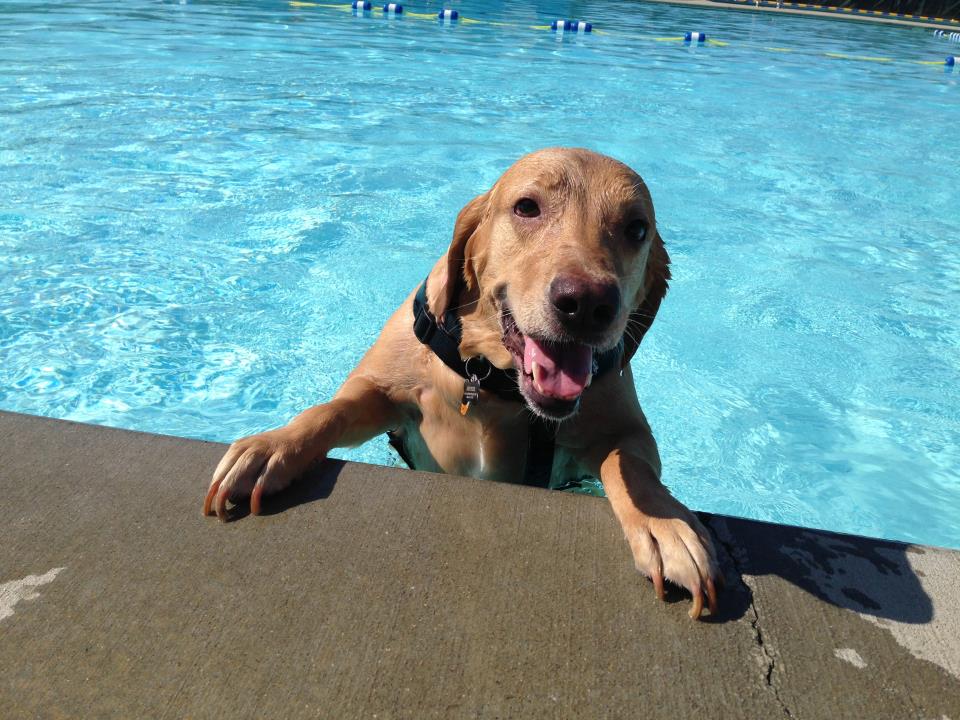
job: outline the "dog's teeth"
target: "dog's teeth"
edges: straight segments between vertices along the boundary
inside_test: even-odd
[[[536,361],[532,361],[531,373],[532,375],[535,387],[541,394],[545,394],[540,382],[540,378],[542,374],[542,368]]]
[[[592,382],[593,374],[591,373],[588,377],[584,387],[589,388]]]

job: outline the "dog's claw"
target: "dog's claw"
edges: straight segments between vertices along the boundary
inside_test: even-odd
[[[688,615],[693,619],[698,620],[702,614],[704,597],[700,587],[697,585],[692,589],[693,603]]]
[[[664,578],[661,570],[658,567],[651,575],[651,580],[652,580],[657,598],[661,601],[665,601],[665,593]]]
[[[264,496],[284,490],[315,458],[305,451],[299,436],[290,428],[283,428],[238,440],[230,446],[215,470],[204,501],[203,510],[205,515],[215,514],[223,523],[231,519],[230,503],[241,503],[249,500],[251,513],[255,515],[261,514]]]
[[[716,585],[721,579],[711,541],[695,516],[671,498],[672,507],[658,508],[658,517],[638,513],[629,519],[627,534],[634,556],[636,567],[651,580],[658,599],[664,600],[666,579],[691,593],[690,617],[694,619],[702,618],[706,606],[710,615],[716,615],[718,606]]]
[[[227,487],[222,485],[216,496],[216,505],[215,503],[216,515],[221,522],[226,522],[228,519],[227,502],[228,496]]]
[[[218,491],[220,485],[220,481],[213,481],[211,484],[205,497],[203,505],[203,514],[205,517],[211,515],[211,509],[212,503]]]
[[[261,502],[264,486],[263,477],[261,476],[255,484],[250,497],[250,512],[254,515],[261,515]]]

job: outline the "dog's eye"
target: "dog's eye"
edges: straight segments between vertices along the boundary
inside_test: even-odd
[[[536,217],[540,215],[540,208],[536,201],[529,198],[522,198],[514,205],[514,212],[518,217],[531,218]]]
[[[639,244],[643,242],[646,238],[647,232],[647,223],[642,220],[634,220],[627,225],[626,228],[625,233],[628,239]]]

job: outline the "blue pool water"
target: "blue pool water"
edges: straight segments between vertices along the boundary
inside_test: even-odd
[[[392,311],[444,250],[458,209],[525,151],[557,144],[587,146],[623,159],[646,176],[674,264],[675,283],[634,364],[639,393],[661,447],[667,484],[694,508],[960,548],[960,132],[960,75],[914,61],[942,60],[951,47],[928,30],[633,2],[453,3],[465,17],[488,21],[449,28],[412,16],[396,21],[280,2],[157,3],[81,0],[67,3],[0,2],[0,408],[222,442],[276,425],[331,395]],[[608,34],[562,40],[531,27],[569,16],[586,18]],[[376,441],[344,457],[394,465],[384,442]],[[697,29],[726,44],[691,48],[668,38]],[[413,0],[407,10],[436,13],[439,4]],[[827,56],[892,57],[890,63]]]

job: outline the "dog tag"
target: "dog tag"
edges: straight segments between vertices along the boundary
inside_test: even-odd
[[[465,380],[463,394],[460,408],[460,412],[462,416],[466,415],[470,407],[471,403],[478,401],[480,388],[480,380],[476,374],[471,374],[470,378]]]

